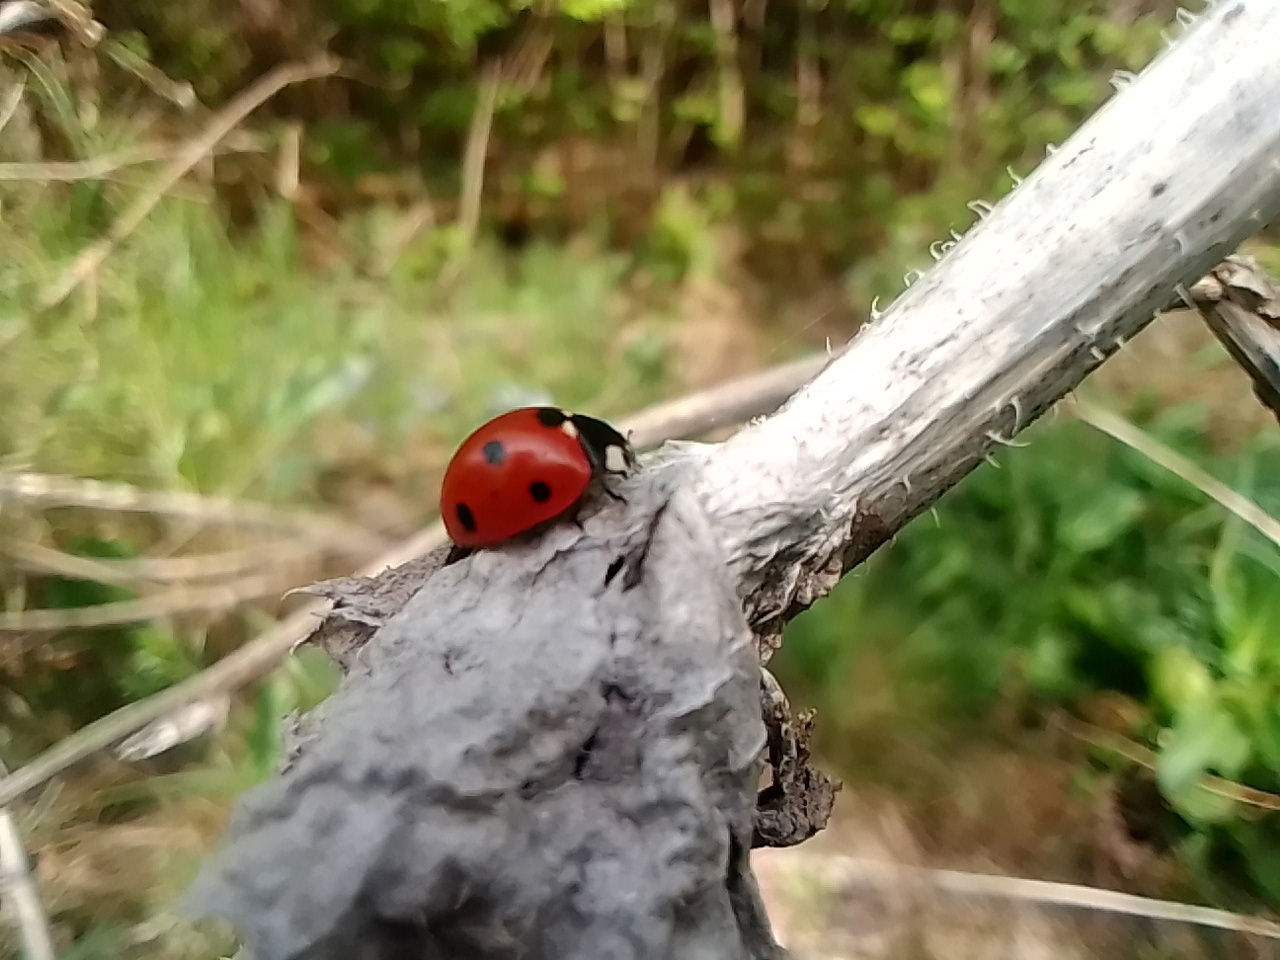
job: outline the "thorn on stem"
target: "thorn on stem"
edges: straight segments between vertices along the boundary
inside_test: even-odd
[[[978,216],[980,220],[986,219],[994,211],[994,206],[990,203],[981,199],[968,201],[967,207]]]
[[[1137,74],[1131,71],[1125,70],[1115,70],[1110,77],[1110,84],[1116,91],[1120,90],[1134,82],[1137,78]]]

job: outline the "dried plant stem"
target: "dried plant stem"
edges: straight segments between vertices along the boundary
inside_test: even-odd
[[[220,552],[176,557],[142,557],[119,559],[99,560],[98,565],[120,576],[158,583],[173,583],[206,580],[216,580],[239,576],[268,567],[283,564],[296,564],[315,557],[317,551],[311,544],[272,543]]]
[[[174,147],[166,144],[151,144],[119,153],[78,161],[12,162],[0,163],[0,181],[61,182],[74,182],[106,179],[124,169],[162,161],[173,157]],[[268,148],[262,138],[246,135],[232,137],[211,151],[214,155],[232,153],[260,153]]]
[[[15,500],[37,507],[71,507],[163,515],[193,520],[201,523],[256,527],[267,530],[286,531],[292,535],[339,551],[357,553],[384,545],[385,540],[361,527],[318,514],[281,510],[266,506],[179,491],[150,491],[125,484],[29,472],[0,472],[0,501]]]
[[[36,543],[23,541],[16,538],[0,535],[0,555],[8,555],[22,568],[69,578],[115,585],[133,589],[145,590],[154,586],[146,580],[95,558],[70,554]]]
[[[35,886],[26,854],[17,825],[9,811],[0,807],[0,905],[7,905],[12,908],[25,956],[29,960],[55,960],[56,956],[47,917]],[[7,773],[1,764],[0,773]]]
[[[1158,758],[1154,751],[1119,734],[1066,715],[1059,711],[1052,716],[1050,723],[1074,738],[1096,748],[1108,751],[1150,771],[1157,770]],[[1198,779],[1198,785],[1207,792],[1242,805],[1269,812],[1280,812],[1280,795],[1274,794],[1205,773]]]
[[[1280,939],[1280,923],[1212,908],[1156,899],[1075,884],[932,868],[915,867],[849,856],[813,856],[797,855],[801,870],[811,870],[832,885],[909,886],[964,897],[979,897],[1127,915],[1245,933],[1270,939]]]
[[[503,79],[502,65],[496,62],[488,67],[480,80],[476,105],[469,128],[462,164],[462,183],[457,221],[459,232],[458,245],[442,272],[443,282],[448,284],[454,277],[473,246],[481,215],[486,163],[499,90]]]
[[[738,61],[739,51],[735,5],[729,0],[710,0],[709,8],[712,26],[716,36],[715,53],[717,63],[720,107],[719,118],[721,133],[725,142],[735,148],[740,145],[745,122],[745,87]]]
[[[268,573],[247,576],[226,583],[201,587],[176,587],[144,598],[66,609],[38,609],[0,612],[0,633],[34,634],[128,624],[199,612],[213,612],[233,608],[249,600],[276,595],[298,581],[299,573],[276,569]]]
[[[1141,453],[1150,460],[1199,490],[1280,547],[1280,522],[1248,498],[1234,490],[1185,457],[1154,438],[1121,416],[1077,398],[1074,402],[1074,414],[1083,422]]]
[[[8,88],[0,100],[0,132],[2,132],[17,112],[21,104],[25,91],[25,80],[21,80]]]

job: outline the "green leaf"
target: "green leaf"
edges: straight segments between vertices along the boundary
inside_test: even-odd
[[[1251,876],[1273,901],[1280,900],[1280,832],[1273,818],[1256,822],[1243,822],[1231,828],[1231,836],[1244,861]]]
[[[866,104],[858,107],[853,114],[858,125],[870,135],[888,138],[901,123],[900,115],[892,106],[884,104]]]
[[[1198,782],[1205,773],[1212,772],[1228,779],[1236,779],[1253,754],[1252,744],[1230,713],[1213,699],[1195,701],[1177,714],[1173,726],[1162,739],[1157,768],[1157,778],[1161,790],[1179,812],[1193,821],[1216,822],[1229,817],[1235,808],[1234,802],[1204,790]]]
[[[1149,662],[1148,678],[1154,696],[1171,714],[1177,715],[1213,700],[1215,681],[1208,667],[1189,650],[1183,646],[1169,645],[1157,650]]]
[[[1145,498],[1136,490],[1119,488],[1108,491],[1105,496],[1095,496],[1088,505],[1060,523],[1058,532],[1060,541],[1065,548],[1079,555],[1091,553],[1113,544],[1136,525],[1144,513]]]
[[[1027,63],[1027,56],[1020,48],[1002,39],[996,39],[990,45],[987,52],[987,64],[989,72],[996,75],[1014,74],[1024,69]]]
[[[951,89],[946,75],[938,64],[919,62],[904,70],[903,81],[913,101],[925,116],[935,122],[945,122],[950,115],[952,104]]]
[[[1038,692],[1062,697],[1070,692],[1077,685],[1073,664],[1076,653],[1076,645],[1071,638],[1060,631],[1050,628],[1039,631],[1027,653],[1025,665],[1027,679]]]
[[[575,19],[583,21],[595,21],[603,19],[610,14],[624,12],[631,3],[631,0],[561,0],[560,9],[567,15]]]

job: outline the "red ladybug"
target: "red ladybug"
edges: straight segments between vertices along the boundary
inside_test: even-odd
[[[473,548],[495,545],[552,521],[572,514],[594,483],[619,500],[603,483],[608,475],[628,472],[635,464],[635,454],[626,438],[604,421],[546,406],[520,408],[504,413],[482,425],[464,441],[448,465],[442,482],[441,511],[448,535],[459,548]]]

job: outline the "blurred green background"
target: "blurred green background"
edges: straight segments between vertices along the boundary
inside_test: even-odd
[[[432,519],[439,473],[456,443],[488,414],[544,398],[609,417],[843,340],[929,261],[929,245],[972,223],[969,200],[995,200],[1109,96],[1112,71],[1141,69],[1175,27],[1173,2],[810,0],[806,2],[643,0],[340,0],[279,4],[102,0],[94,10],[110,33],[94,52],[49,29],[0,43],[0,468],[325,513],[390,544]],[[1280,549],[1193,484],[1066,413],[1045,419],[967,480],[793,624],[774,668],[797,704],[817,706],[820,753],[847,790],[891,795],[938,858],[979,855],[1002,869],[1250,909],[1274,909],[1280,891]],[[192,674],[249,639],[294,605],[283,592],[373,558],[340,532],[316,541],[142,499],[136,510],[112,510],[95,487],[71,482],[56,505],[10,494],[0,500],[0,612],[156,600],[162,611],[140,622],[0,634],[0,754],[10,771],[85,723]],[[335,679],[324,657],[307,649],[235,699],[225,728],[155,759],[129,766],[104,756],[14,807],[65,957],[213,958],[218,943],[170,920],[163,910],[216,837],[234,795],[272,770],[282,715],[322,699]],[[1274,515],[1280,514],[1280,433],[1195,317],[1167,316],[1080,390],[1135,423],[1144,443],[1170,446]],[[180,143],[262,71],[327,47],[347,59],[342,76],[286,88],[174,187],[60,305],[41,300],[76,256],[147,195]],[[1277,245],[1259,239],[1249,250],[1278,272]],[[191,596],[215,588],[236,596],[195,604]],[[196,107],[175,105],[184,83],[196,91]]]

